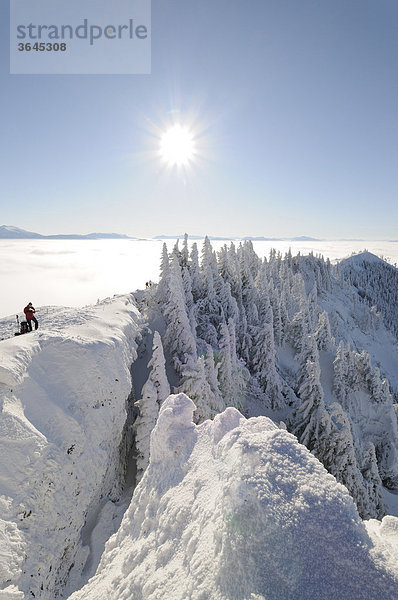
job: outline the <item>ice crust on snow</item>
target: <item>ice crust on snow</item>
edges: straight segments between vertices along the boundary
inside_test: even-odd
[[[0,342],[0,598],[36,598],[52,600],[60,594],[73,566],[81,572],[90,553],[90,548],[81,541],[80,534],[85,522],[100,504],[101,498],[111,494],[121,469],[119,447],[126,418],[126,402],[131,390],[130,365],[136,357],[136,341],[141,328],[141,318],[131,295],[106,300],[87,310],[66,311],[62,322],[63,309],[57,309],[52,321],[49,311],[46,326],[32,333]]]
[[[108,542],[96,575],[85,587],[71,596],[69,600],[153,600],[163,598],[178,600],[310,600],[342,600],[396,599],[397,565],[398,518],[386,517],[382,523],[370,521],[368,530],[359,517],[350,495],[293,436],[266,417],[244,418],[236,409],[231,408],[198,426],[192,423],[194,404],[186,395],[170,395],[162,406],[151,440],[151,461],[135,493],[118,532]]]

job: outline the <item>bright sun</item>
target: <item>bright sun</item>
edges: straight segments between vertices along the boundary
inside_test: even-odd
[[[171,166],[175,166],[179,167],[186,166],[191,162],[195,154],[195,146],[192,134],[190,132],[186,127],[176,124],[162,134],[160,141],[160,153],[162,158]]]

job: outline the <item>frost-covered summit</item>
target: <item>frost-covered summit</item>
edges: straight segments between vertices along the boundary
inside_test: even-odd
[[[365,263],[381,264],[385,264],[383,259],[368,251],[364,249],[364,251],[353,255],[341,260],[339,264],[345,265],[349,264],[362,266]]]
[[[391,265],[380,258],[369,252],[365,251],[357,255],[355,255],[343,260],[338,264],[338,271],[345,281],[354,286],[358,291],[359,296],[367,303],[371,306],[375,306],[378,311],[383,315],[384,321],[388,328],[398,337],[398,270],[396,265]]]
[[[269,600],[336,600],[395,599],[398,580],[391,572],[397,568],[398,519],[388,518],[384,526],[387,534],[378,526],[379,538],[374,546],[348,493],[294,437],[265,417],[246,419],[233,407],[196,427],[192,421],[194,405],[186,395],[180,394],[169,397],[163,405],[151,441],[151,462],[134,495],[119,531],[108,543],[96,576],[81,590],[71,596],[69,600],[118,600],[171,598],[175,600]]]

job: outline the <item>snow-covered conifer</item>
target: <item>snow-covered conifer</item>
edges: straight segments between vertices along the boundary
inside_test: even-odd
[[[301,383],[297,392],[301,402],[294,416],[294,432],[297,436],[300,442],[312,450],[317,442],[319,434],[319,426],[324,408],[324,396],[322,387],[320,381],[320,369],[318,361],[307,359],[305,366],[305,372],[302,376]]]
[[[197,360],[196,349],[196,343],[192,333],[191,326],[187,312],[185,300],[185,294],[182,279],[181,270],[177,256],[173,254],[170,270],[169,299],[164,309],[164,313],[167,321],[167,327],[165,335],[165,341],[170,351],[174,366],[179,373],[183,374],[185,367],[193,367]]]
[[[189,256],[188,239],[188,235],[186,232],[184,235],[183,247],[181,251],[181,266],[183,267],[187,267],[189,263]]]
[[[218,280],[219,275],[215,256],[208,238],[206,236],[203,246],[202,255],[201,272],[203,288],[202,296],[197,303],[196,309],[197,331],[198,337],[216,348],[218,340],[217,332],[219,325],[223,319],[223,313],[220,301],[217,296]]]
[[[367,442],[362,453],[361,469],[368,500],[368,505],[367,509],[362,516],[364,519],[373,518],[381,519],[385,516],[387,509],[382,496],[382,483],[378,469],[375,448],[371,442]]]
[[[239,320],[239,311],[237,303],[235,299],[231,293],[231,287],[229,283],[222,280],[222,283],[219,294],[220,302],[223,314],[226,322],[230,319],[233,319],[234,323],[237,323]]]
[[[153,339],[152,356],[147,366],[151,369],[149,377],[155,387],[159,406],[160,406],[170,393],[170,386],[167,377],[165,367],[165,360],[162,342],[159,332],[155,330]]]
[[[252,255],[253,250],[251,245],[243,245],[245,246],[240,246],[238,251],[241,279],[242,301],[245,311],[247,323],[249,328],[253,325],[258,325],[258,310],[257,306],[258,302],[258,293],[254,283],[253,273],[251,269]],[[258,265],[256,263],[255,275],[257,275]],[[250,353],[250,343],[249,345],[249,355]]]
[[[368,352],[367,353],[364,349],[360,354],[356,353],[354,354],[355,360],[355,365],[360,377],[360,383],[367,389],[371,392],[371,383],[372,371],[371,358]]]
[[[315,337],[319,350],[326,351],[330,351],[333,347],[333,343],[331,333],[330,325],[328,315],[326,311],[319,314],[317,327],[315,331]]]
[[[193,243],[191,251],[190,258],[189,268],[191,280],[191,289],[194,301],[195,303],[202,294],[202,282],[200,272],[199,259],[199,255],[196,243]]]
[[[208,381],[207,376],[204,357],[200,356],[197,360],[194,367],[190,367],[185,370],[181,384],[178,389],[178,392],[183,392],[192,399],[196,406],[194,417],[196,423],[201,423],[215,414],[214,409],[216,402],[214,394]]]
[[[382,382],[379,369],[380,368],[376,367],[371,370],[370,379],[370,387],[371,397],[374,402],[379,403],[383,401],[383,395]]]
[[[247,372],[239,360],[235,358],[234,344],[230,334],[231,326],[231,322],[228,327],[224,322],[220,327],[220,340],[219,344],[220,348],[219,354],[218,371],[219,386],[226,405],[234,406],[241,409],[244,403],[249,377]]]
[[[156,423],[159,411],[159,407],[157,399],[157,390],[153,382],[149,378],[143,387],[140,400],[135,403],[139,410],[139,414],[134,424],[136,450],[137,452],[137,482],[141,479],[144,472],[149,463],[150,449],[150,435]]]
[[[281,408],[283,405],[279,381],[279,377],[276,370],[273,325],[273,315],[268,295],[264,294],[261,303],[260,324],[257,328],[253,343],[253,354],[251,360],[252,369],[257,379],[270,399],[272,408],[277,409]]]
[[[170,388],[165,369],[165,361],[160,334],[155,330],[153,339],[152,356],[148,364],[150,370],[148,378],[142,389],[141,395],[141,399],[135,402],[135,406],[139,409],[139,413],[134,424],[135,438],[137,453],[137,482],[141,479],[143,473],[149,463],[150,445],[150,434],[156,423],[160,406],[170,394]]]
[[[311,331],[315,330],[318,323],[318,312],[319,312],[317,300],[317,287],[318,286],[314,285],[308,295],[307,303],[308,305],[308,312],[309,314]]]
[[[284,336],[284,325],[282,319],[281,306],[281,302],[280,297],[277,290],[272,283],[269,285],[268,292],[269,298],[272,310],[273,319],[274,339],[275,343],[279,346],[282,345]]]
[[[292,345],[295,350],[299,353],[301,352],[305,343],[306,337],[310,334],[311,330],[310,323],[310,319],[306,302],[303,302],[300,309],[294,316],[289,326],[288,335],[288,340]]]
[[[346,358],[346,354],[344,344],[345,343],[341,340],[337,349],[335,358],[333,363],[334,369],[333,390],[336,396],[340,403],[344,404],[347,396],[347,382],[348,364]]]
[[[291,282],[290,299],[290,305],[292,308],[294,314],[298,312],[303,310],[304,306],[307,314],[308,324],[310,330],[311,319],[309,313],[308,300],[305,287],[305,283],[301,273],[294,274]]]
[[[210,345],[207,345],[207,351],[204,357],[205,365],[206,378],[208,382],[213,393],[211,409],[211,417],[225,409],[225,404],[222,397],[219,386],[218,377],[218,368],[215,364],[214,354],[213,349]]]
[[[182,263],[181,252],[179,248],[179,239],[177,239],[173,248],[171,255],[171,257],[176,256],[180,265],[181,267],[182,265]]]
[[[222,274],[224,280],[230,283],[232,295],[233,295],[237,302],[239,307],[241,306],[242,302],[242,283],[241,279],[239,261],[236,250],[235,246],[232,242],[228,249],[227,256],[226,267],[226,272]]]
[[[220,358],[218,366],[218,371],[219,387],[224,399],[228,405],[232,404],[232,399],[234,395],[233,369],[231,351],[231,341],[228,326],[223,322],[220,327],[220,353],[219,351]]]
[[[163,302],[167,301],[168,297],[169,286],[170,278],[170,262],[166,243],[163,244],[162,253],[160,271],[160,278],[159,283],[157,289],[157,297],[159,302]]]
[[[381,402],[388,404],[392,404],[393,402],[392,396],[390,390],[390,386],[388,381],[385,377],[382,381],[382,397]]]
[[[328,408],[328,412],[324,411],[320,429],[319,430],[319,436],[313,451],[329,472],[341,483],[347,487],[357,506],[360,514],[363,518],[368,517],[369,512],[372,508],[371,502],[368,496],[360,469],[357,461],[351,427],[349,419],[339,403],[333,403]]]
[[[361,373],[359,372],[356,357],[359,355],[355,352],[351,351],[349,342],[345,347],[345,358],[347,366],[347,388],[350,395],[360,389],[361,377]]]

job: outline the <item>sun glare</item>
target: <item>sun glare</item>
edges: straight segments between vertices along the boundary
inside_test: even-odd
[[[160,140],[160,153],[163,160],[171,166],[183,167],[188,165],[194,157],[195,153],[195,146],[193,137],[189,130],[178,124],[172,127],[163,133]]]

